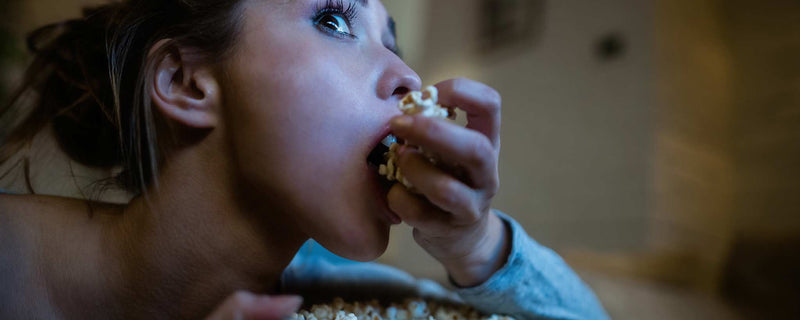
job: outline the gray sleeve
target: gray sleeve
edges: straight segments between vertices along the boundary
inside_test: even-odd
[[[328,303],[336,296],[351,301],[361,301],[375,299],[385,302],[398,301],[405,297],[420,297],[428,299],[468,304],[486,313],[506,314],[518,319],[607,319],[608,317],[592,292],[573,272],[558,255],[532,240],[518,223],[503,213],[496,212],[506,223],[512,234],[512,248],[507,263],[484,283],[475,287],[458,289],[449,291],[434,281],[416,278],[396,268],[376,263],[361,263],[341,258],[331,253],[314,241],[310,241],[304,245],[282,275],[281,292],[303,295],[307,304]]]
[[[330,303],[334,297],[340,297],[348,301],[367,301],[375,299],[385,303],[401,301],[405,298],[418,297],[433,300],[457,303],[463,303],[455,293],[446,289],[436,282],[428,279],[418,279],[403,271],[394,267],[372,262],[365,263],[349,260],[336,256],[311,239],[303,246],[290,264],[284,271],[281,278],[281,293],[302,294],[307,305],[318,303]]]
[[[457,289],[456,291],[463,300],[480,310],[489,313],[501,313],[508,314],[518,319],[609,319],[593,293],[558,255],[551,250],[542,246],[531,239],[520,225],[506,214],[495,211],[505,222],[512,234],[512,249],[506,264],[484,283],[474,287]]]

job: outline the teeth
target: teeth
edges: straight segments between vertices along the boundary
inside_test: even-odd
[[[370,152],[367,159],[368,163],[372,164],[378,167],[381,165],[386,163],[385,154],[389,151],[392,144],[397,142],[397,139],[393,135],[389,134]]]
[[[397,139],[392,134],[388,134],[382,141],[381,139],[381,144],[382,144],[387,147],[390,147],[393,143],[397,143]]]

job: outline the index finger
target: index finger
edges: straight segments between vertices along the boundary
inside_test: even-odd
[[[498,92],[485,84],[465,78],[458,78],[441,82],[435,85],[439,93],[439,103],[448,107],[456,107],[465,111],[467,115],[467,127],[482,133],[488,137],[495,149],[498,150],[500,145],[500,129],[501,121],[500,112],[502,100]]]

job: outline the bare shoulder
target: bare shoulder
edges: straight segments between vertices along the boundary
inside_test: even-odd
[[[18,248],[35,247],[39,245],[41,240],[47,238],[41,235],[53,232],[53,228],[68,228],[71,220],[81,212],[85,212],[87,207],[86,202],[81,200],[53,196],[33,195],[18,195],[0,194],[0,248],[7,252],[11,246]]]
[[[90,217],[93,209],[101,210],[105,212],[119,206],[118,205],[96,202],[91,202],[87,200],[45,195],[22,195],[0,194],[0,224],[4,221],[19,221],[45,219],[47,221],[53,220],[72,219],[78,217]]]
[[[104,221],[109,219],[108,214],[92,214],[114,212],[115,205],[70,198],[40,195],[6,195],[0,195],[0,249],[6,249],[10,246],[28,248],[41,253],[63,253],[64,247],[92,235]]]
[[[50,301],[42,280],[52,273],[48,267],[53,265],[58,261],[68,261],[60,257],[74,253],[73,247],[81,241],[80,236],[87,234],[88,208],[88,202],[84,200],[50,196],[34,195],[16,195],[0,194],[0,281],[6,290],[0,290],[0,319],[11,318],[53,318],[55,314],[50,306]]]
[[[85,201],[81,200],[54,196],[40,195],[26,195],[0,194],[0,214],[6,215],[10,215],[28,213],[36,213],[45,211],[52,212],[64,211],[76,206],[77,203]]]
[[[62,221],[52,221],[53,219],[62,220],[64,215],[73,215],[73,211],[75,206],[71,199],[47,196],[35,195],[11,195],[5,194],[0,196],[0,229],[16,239],[7,239],[10,240],[23,241],[34,233],[50,224],[51,221],[57,223]]]
[[[41,279],[40,275],[36,273],[37,268],[31,267],[37,264],[39,241],[42,229],[38,228],[36,222],[41,217],[42,203],[38,196],[8,195],[2,194],[0,198],[0,283],[3,283],[6,290],[0,290],[0,318],[23,318],[27,316],[46,316],[53,315],[46,312],[48,302],[45,295],[34,279]],[[32,308],[34,305],[42,305],[40,309]],[[46,207],[51,207],[58,204],[53,203]],[[39,310],[31,314],[32,310]]]
[[[41,249],[41,245],[48,244],[57,247],[65,244],[60,241],[60,235],[81,234],[92,229],[92,225],[103,219],[92,219],[94,212],[100,211],[105,213],[112,211],[115,205],[92,202],[80,199],[41,195],[7,195],[0,195],[0,230],[13,239],[6,239],[14,243],[23,242],[37,246]]]
[[[20,230],[27,222],[36,220],[47,211],[52,213],[60,204],[63,205],[60,201],[49,199],[50,197],[34,195],[18,195],[0,194],[0,227],[6,236],[20,235],[18,234],[24,230]],[[7,241],[13,239],[3,239]]]

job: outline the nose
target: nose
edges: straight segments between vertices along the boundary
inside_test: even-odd
[[[422,83],[420,77],[407,65],[398,57],[394,56],[390,63],[386,67],[383,71],[378,81],[377,92],[379,98],[383,100],[394,99],[399,100],[410,91],[421,90]]]

